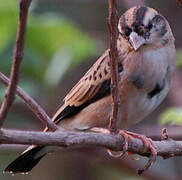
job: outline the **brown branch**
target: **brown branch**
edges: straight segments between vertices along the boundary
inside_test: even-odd
[[[118,26],[117,28],[118,22],[118,15],[116,5],[116,0],[109,0],[109,13],[108,24],[110,36],[110,49],[109,53],[111,65],[110,64],[111,74],[111,87],[112,105],[112,113],[110,119],[110,130],[112,133],[116,133],[117,131],[117,127],[118,111],[119,99],[119,95],[118,90],[119,92],[118,83],[118,55],[117,44],[118,34],[119,36],[118,30]]]
[[[57,126],[57,125],[51,121],[50,117],[49,117],[41,106],[37,104],[38,103],[23,90],[19,87],[17,87],[16,92],[19,97],[23,99],[26,104],[32,111],[41,122],[51,130],[54,131],[59,128]],[[4,74],[0,72],[0,80],[4,85],[8,86],[9,82],[9,80]]]
[[[115,151],[119,151],[122,150],[124,140],[121,135],[104,134],[100,133],[82,132],[61,131],[53,132],[42,132],[20,131],[10,130],[4,129],[0,129],[0,144],[28,144],[43,145],[56,146],[60,146],[68,148],[91,147],[101,147],[108,148]],[[176,156],[182,156],[182,141],[166,140],[168,141],[153,141],[158,155],[166,158]],[[150,150],[143,147],[143,143],[138,139],[131,137],[128,146],[128,151],[134,153],[144,156],[150,156]]]
[[[21,63],[23,59],[23,53],[25,38],[26,27],[28,11],[31,1],[32,0],[20,0],[20,7],[19,20],[17,33],[16,42],[15,48],[13,56],[13,62],[11,70],[10,78],[10,82],[7,91],[6,91],[4,100],[1,106],[0,113],[0,126],[1,128],[5,120],[9,110],[13,102],[14,101],[16,88],[19,80],[19,76]]]

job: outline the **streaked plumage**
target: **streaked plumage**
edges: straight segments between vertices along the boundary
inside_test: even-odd
[[[118,26],[119,31],[118,46],[119,57],[118,64],[119,88],[120,86],[119,92],[121,104],[119,110],[119,116],[120,118],[119,125],[122,129],[136,123],[144,118],[158,106],[168,93],[170,87],[173,74],[175,67],[176,52],[174,44],[174,38],[168,23],[166,19],[155,10],[151,8],[143,6],[138,6],[130,9],[124,14],[120,18]],[[60,126],[70,130],[86,130],[95,127],[108,127],[111,110],[110,80],[109,50],[106,50],[103,54],[89,70],[72,89],[65,98],[63,106],[59,109],[53,117],[53,121]],[[13,173],[26,172],[32,169],[35,164],[49,151],[44,147],[31,147],[17,159],[10,164],[4,171],[12,171]],[[24,167],[21,166],[22,163]]]

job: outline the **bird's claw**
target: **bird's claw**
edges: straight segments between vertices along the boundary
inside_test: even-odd
[[[111,156],[114,157],[118,158],[121,157],[127,152],[128,148],[128,141],[130,137],[136,138],[141,140],[143,143],[144,147],[150,150],[151,154],[149,157],[147,164],[142,168],[138,169],[137,172],[140,176],[144,171],[148,170],[148,168],[154,164],[156,160],[157,154],[157,152],[154,145],[152,140],[151,139],[146,137],[146,136],[130,132],[121,130],[119,132],[122,137],[123,137],[124,141],[123,149],[122,153],[118,154],[114,154],[113,151],[109,150],[108,151]]]
[[[145,147],[150,150],[151,154],[150,155],[147,163],[144,167],[137,170],[137,172],[140,176],[144,171],[148,170],[149,167],[153,165],[151,164],[154,164],[156,160],[157,154],[157,152],[153,143],[152,139],[146,137],[146,136],[130,132],[128,132],[126,133],[134,138],[140,139],[143,143],[144,147]]]
[[[128,136],[127,132],[126,132],[123,130],[119,130],[119,134],[123,137],[124,141],[123,146],[123,150],[121,151],[118,152],[120,153],[110,150],[111,149],[107,149],[107,151],[109,154],[111,156],[115,158],[119,158],[121,157],[127,152],[128,148]],[[92,130],[90,131],[103,133],[107,134],[110,134],[110,131],[108,129],[95,127],[90,129]]]
[[[151,152],[151,155],[150,155],[147,163],[144,167],[137,170],[137,172],[140,176],[144,171],[148,170],[148,168],[154,164],[156,160],[157,154],[157,152],[155,148],[154,147],[153,143],[149,145],[149,148]]]
[[[116,153],[116,152],[109,149],[107,150],[110,156],[114,157],[115,158],[119,158],[123,156],[123,154],[124,156],[128,149],[128,135],[125,131],[121,130],[120,129],[119,133],[123,138],[124,139],[123,148],[122,147],[123,150],[118,153]]]
[[[121,152],[117,153],[116,152],[109,149],[107,151],[112,157],[119,158],[123,156],[128,150],[128,142],[131,137],[141,140],[143,142],[143,146],[148,149],[150,150],[151,154],[147,163],[144,167],[137,170],[137,172],[140,176],[144,171],[148,170],[148,169],[151,165],[155,163],[157,155],[157,152],[153,143],[152,139],[146,137],[146,136],[138,134],[123,130],[120,130],[119,133],[123,138],[124,141],[123,146],[123,150]],[[100,128],[93,128],[92,130],[96,132],[100,132],[108,134],[110,131],[106,129]]]

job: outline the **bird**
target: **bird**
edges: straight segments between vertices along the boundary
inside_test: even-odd
[[[117,41],[118,60],[117,58],[118,68],[117,73],[119,81],[119,98],[120,100],[118,116],[119,116],[118,127],[124,129],[142,120],[154,110],[157,108],[167,95],[171,85],[175,70],[176,57],[175,40],[169,24],[165,17],[161,15],[158,11],[150,7],[144,6],[134,6],[129,9],[119,18],[118,25],[118,31],[119,33]],[[70,91],[65,97],[62,105],[53,116],[52,121],[62,128],[73,131],[82,131],[89,130],[95,127],[106,128],[108,127],[110,117],[112,108],[111,88],[110,57],[109,55],[110,49],[107,49],[98,59],[86,73]],[[50,151],[48,147],[44,146],[31,146],[26,150],[16,159],[5,168],[5,172],[16,173],[24,173],[28,172]]]

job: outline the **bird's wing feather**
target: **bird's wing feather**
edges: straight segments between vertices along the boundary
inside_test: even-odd
[[[60,108],[58,110],[55,115],[54,114],[53,120],[55,123],[59,123],[62,119],[69,117],[75,114],[84,108],[91,103],[109,94],[110,92],[110,75],[109,54],[109,50],[106,50],[102,55],[90,69],[71,90],[66,96],[64,100],[64,105]]]
[[[55,114],[53,118],[53,120],[56,124],[60,122],[63,119],[70,117],[74,115],[87,106],[92,103],[110,94],[110,85],[111,81],[110,68],[109,54],[109,50],[106,50],[102,55],[88,71],[80,80],[71,90],[66,96],[64,100],[64,105],[60,108],[58,110]],[[122,64],[118,63],[118,72],[122,72],[123,69]]]
[[[67,95],[64,100],[66,105],[75,106],[79,106],[83,104],[94,97],[97,93],[102,85],[102,83],[106,80],[110,79],[110,73],[109,62],[109,58],[108,51],[106,51],[96,62],[89,70],[80,80],[72,89]]]

